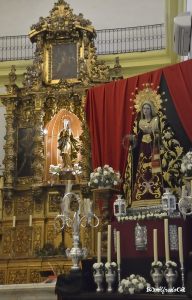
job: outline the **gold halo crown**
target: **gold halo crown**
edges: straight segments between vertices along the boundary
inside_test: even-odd
[[[135,104],[134,106],[136,110],[137,113],[140,112],[144,102],[149,101],[150,101],[154,104],[155,112],[158,113],[159,109],[163,108],[162,107],[162,105],[161,105],[163,101],[160,94],[157,94],[157,90],[155,90],[153,91],[149,86],[151,85],[152,87],[153,83],[150,84],[148,83],[142,85],[147,87],[142,90],[143,91],[138,91],[138,93],[135,98],[134,100]],[[138,90],[138,88],[135,89]],[[131,94],[134,95],[134,93]],[[129,100],[132,101],[132,99]],[[167,100],[166,98],[165,102]],[[157,89],[159,88],[158,86]],[[164,92],[163,94],[165,94]]]

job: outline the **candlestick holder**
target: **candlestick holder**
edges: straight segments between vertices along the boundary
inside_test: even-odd
[[[11,251],[9,256],[11,257],[15,257],[14,246],[15,239],[15,235],[16,227],[12,227],[11,230]]]
[[[175,282],[177,278],[178,273],[177,273],[176,269],[173,273],[173,268],[170,267],[166,269],[164,273],[164,275],[168,284],[168,289],[172,289]]]
[[[180,267],[181,273],[182,287],[184,287],[184,269],[185,271],[184,267],[184,263],[183,262],[179,264],[182,266]]]
[[[27,253],[26,252],[26,256],[31,257],[32,257],[32,231],[33,227],[31,226],[29,226],[29,249]]]
[[[117,265],[118,281],[118,288],[120,286],[121,280],[121,273],[120,275],[121,271],[121,267],[120,269],[121,266],[119,262]]]
[[[104,272],[102,270],[98,269],[96,269],[95,271],[94,269],[93,277],[94,275],[94,280],[97,285],[97,287],[96,291],[99,292],[103,292],[103,289],[102,284],[104,276]]]
[[[156,290],[158,288],[159,288],[160,285],[162,281],[163,277],[163,271],[158,269],[159,268],[154,268],[154,270],[152,270],[151,269],[150,274],[155,285]]]
[[[106,269],[105,278],[106,276],[106,281],[108,285],[107,292],[113,292],[113,290],[112,286],[115,280],[116,272],[114,269],[114,267],[109,263],[106,263],[105,265]],[[110,264],[109,266],[106,266],[106,264]]]
[[[65,226],[72,227],[73,225],[73,247],[70,251],[70,248],[66,249],[66,256],[71,259],[72,259],[73,265],[71,269],[72,270],[79,270],[80,268],[78,265],[80,260],[87,255],[87,251],[86,248],[81,249],[80,246],[80,236],[79,234],[80,226],[85,227],[88,225],[92,227],[92,228],[96,228],[99,224],[99,220],[97,216],[96,215],[92,213],[92,207],[91,202],[89,207],[84,205],[84,210],[83,215],[81,218],[81,201],[79,197],[80,196],[74,193],[70,192],[64,196],[61,204],[62,212],[55,218],[54,223],[54,227],[58,230],[63,230]],[[72,197],[73,195],[78,203],[78,209],[75,210],[73,219],[70,218],[70,204]],[[56,221],[61,218],[61,228],[57,228]],[[92,220],[95,218],[97,220],[97,224],[95,225],[92,224]],[[83,220],[85,221],[85,225],[83,224]]]

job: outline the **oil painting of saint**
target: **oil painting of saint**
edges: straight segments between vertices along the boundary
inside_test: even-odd
[[[53,45],[52,50],[52,80],[67,79],[77,78],[77,47],[75,43],[70,44]]]

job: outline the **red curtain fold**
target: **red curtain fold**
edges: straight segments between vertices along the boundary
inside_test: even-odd
[[[167,67],[166,66],[163,70],[169,90],[176,109],[179,117],[184,128],[191,142],[192,142],[192,127],[191,123],[192,115],[192,60],[189,60],[184,62]]]
[[[86,116],[91,135],[92,159],[93,165],[93,169],[100,166],[107,164],[112,167],[117,171],[119,170],[122,176],[124,175],[127,157],[127,150],[122,145],[122,140],[125,135],[132,133],[133,124],[135,117],[132,113],[134,103],[129,100],[134,98],[136,86],[141,91],[144,83],[153,83],[152,89],[156,89],[160,82],[162,73],[162,69],[159,70],[111,83],[95,87],[88,90],[85,105]]]

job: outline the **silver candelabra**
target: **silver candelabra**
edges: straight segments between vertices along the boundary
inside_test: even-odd
[[[66,249],[66,256],[70,259],[72,259],[73,265],[71,269],[72,270],[76,270],[80,269],[79,264],[78,266],[79,261],[87,255],[87,249],[85,248],[82,249],[80,246],[80,236],[79,234],[80,226],[85,227],[88,223],[91,227],[96,228],[99,224],[99,219],[92,211],[92,204],[89,199],[84,199],[84,205],[83,214],[81,218],[81,201],[80,196],[74,193],[70,192],[63,196],[61,207],[61,214],[60,214],[55,218],[54,223],[54,227],[58,230],[62,230],[66,226],[70,227],[73,226],[73,247],[70,251],[70,248]],[[74,215],[73,218],[70,218],[71,210],[70,212],[70,207],[71,197],[74,196],[79,205],[78,209],[74,211]],[[58,228],[55,221],[59,219],[60,219],[62,223],[62,227]],[[95,225],[92,224],[92,220],[95,218],[97,220],[97,224]],[[83,225],[83,220],[85,221]]]

